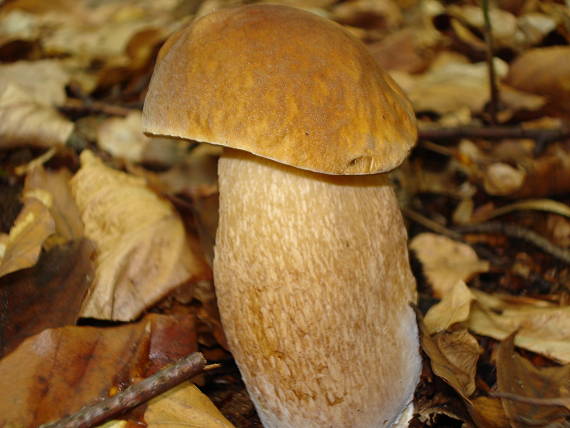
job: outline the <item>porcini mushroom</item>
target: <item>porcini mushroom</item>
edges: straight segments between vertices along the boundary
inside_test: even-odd
[[[416,132],[413,108],[398,86],[375,62],[363,44],[336,24],[308,12],[278,5],[253,5],[217,11],[200,19],[171,37],[161,50],[145,101],[143,117],[145,132],[186,138],[227,147],[218,164],[220,204],[214,263],[215,288],[225,333],[248,390],[265,427],[299,428],[392,426],[411,401],[420,371],[417,327],[410,304],[415,298],[415,283],[408,264],[406,232],[395,195],[384,172],[399,166],[415,142]]]

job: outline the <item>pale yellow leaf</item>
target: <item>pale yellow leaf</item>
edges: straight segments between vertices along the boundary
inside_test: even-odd
[[[549,199],[529,199],[506,205],[482,215],[477,216],[477,221],[481,222],[515,211],[525,211],[529,210],[549,212],[570,218],[570,206],[564,203]]]
[[[63,144],[70,135],[73,129],[73,123],[64,118],[51,107],[36,102],[18,84],[9,84],[0,89],[0,148],[7,148],[22,145],[29,145],[47,147],[57,144]]]
[[[416,252],[418,258],[422,264],[424,272],[433,289],[435,297],[441,298],[446,295],[448,291],[460,281],[466,281],[476,273],[485,272],[489,269],[489,262],[480,260],[474,250],[469,246],[441,235],[430,233],[422,233],[413,238],[410,244],[410,248]]]
[[[441,301],[430,308],[424,318],[424,323],[429,334],[433,334],[445,330],[456,323],[466,321],[469,316],[471,303],[474,297],[470,290],[463,281],[458,281],[443,297]]]
[[[191,280],[207,278],[210,274],[202,255],[189,239],[179,216],[170,203],[150,190],[143,179],[107,167],[89,151],[84,151],[81,156],[81,167],[71,181],[72,193],[79,208],[84,225],[86,237],[95,242],[97,247],[96,272],[93,288],[87,297],[82,310],[82,316],[126,321],[134,319],[143,311],[180,285]]]
[[[478,334],[491,337],[500,340],[504,339],[514,332],[518,331],[515,340],[516,345],[563,363],[570,363],[570,306],[555,306],[542,301],[536,303],[532,300],[516,302],[510,297],[492,296],[477,290],[471,290],[476,298],[476,302],[472,304],[469,319],[469,329]]]
[[[189,428],[230,428],[234,427],[220,412],[210,400],[195,385],[190,382],[185,382],[177,387],[157,397],[149,402],[147,409],[144,415],[144,419],[147,424],[148,428]]]
[[[35,265],[40,255],[43,243],[55,230],[55,223],[46,205],[34,197],[30,197],[25,199],[24,206],[11,229],[9,235],[0,235],[0,277],[13,272],[30,267]]]
[[[143,158],[143,152],[151,140],[142,131],[142,119],[140,111],[133,111],[125,118],[116,117],[108,119],[101,124],[98,130],[97,135],[98,145],[115,157],[121,158],[139,163]]]

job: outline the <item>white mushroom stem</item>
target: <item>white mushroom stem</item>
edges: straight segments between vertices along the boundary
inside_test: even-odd
[[[216,241],[214,271],[220,312],[230,346],[264,426],[273,428],[374,427],[390,426],[411,402],[420,371],[416,322],[410,303],[415,300],[414,282],[408,263],[405,229],[395,196],[385,175],[363,176],[330,176],[296,169],[243,152],[229,151],[219,161],[220,217]]]

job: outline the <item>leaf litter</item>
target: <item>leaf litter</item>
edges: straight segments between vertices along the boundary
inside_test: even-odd
[[[140,132],[140,109],[158,48],[170,33],[191,20],[217,8],[241,4],[242,0],[79,1],[14,0],[0,5],[0,200],[3,229],[0,238],[0,300],[1,378],[12,393],[0,400],[1,418],[28,427],[78,409],[81,405],[117,391],[196,348],[226,364],[226,371],[203,375],[201,385],[226,416],[227,422],[195,388],[187,383],[124,417],[131,422],[175,426],[190,407],[199,412],[183,417],[203,420],[203,426],[260,427],[227,350],[215,304],[210,267],[217,221],[216,150],[196,143],[149,138]],[[484,20],[480,6],[469,2],[414,1],[280,0],[286,4],[306,8],[339,22],[368,45],[372,53],[404,88],[416,106],[421,142],[406,165],[394,174],[401,203],[432,222],[408,224],[423,316],[422,345],[428,363],[417,391],[415,426],[517,427],[568,423],[569,304],[570,268],[559,259],[500,228],[487,228],[491,220],[544,235],[555,246],[568,248],[569,139],[459,137],[423,138],[421,130],[457,127],[492,129],[496,125],[524,130],[563,129],[568,126],[568,55],[570,8],[560,2],[522,0],[496,3],[491,9],[500,102],[494,125],[490,117]],[[54,399],[62,387],[67,400]]]

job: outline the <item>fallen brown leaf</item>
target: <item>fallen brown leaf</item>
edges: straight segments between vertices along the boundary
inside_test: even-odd
[[[422,348],[429,358],[433,372],[457,391],[460,395],[466,399],[474,393],[475,389],[475,376],[478,358],[482,351],[475,338],[468,333],[467,329],[461,328],[454,330],[447,330],[430,336],[423,326],[421,340]]]
[[[169,362],[173,362],[181,353],[185,355],[195,351],[196,347],[193,316],[174,316],[150,315],[140,322],[120,327],[103,328],[85,327],[66,327],[47,330],[24,341],[16,350],[0,361],[0,389],[10,392],[1,395],[0,402],[0,426],[36,426],[74,412],[87,403],[106,397],[114,390],[128,386],[135,379],[151,375],[147,370],[156,350],[152,345],[153,337],[158,334],[165,334],[171,340],[161,340],[162,345],[174,344],[182,338],[189,343],[184,350],[178,348]],[[168,349],[161,349],[163,355]]]
[[[416,252],[418,258],[422,264],[424,272],[433,289],[435,297],[440,298],[444,296],[460,281],[466,281],[475,274],[481,272],[486,272],[490,264],[486,261],[481,261],[473,249],[467,245],[453,240],[444,236],[431,233],[422,233],[413,238],[410,244],[410,248]]]
[[[471,290],[477,300],[472,304],[469,319],[469,329],[478,334],[502,340],[514,332],[518,331],[515,341],[516,345],[540,354],[559,362],[570,363],[570,306],[559,306],[542,301],[527,298],[523,301],[516,301],[514,297],[504,296],[493,296],[477,290]]]
[[[508,419],[505,415],[501,400],[497,398],[483,397],[477,397],[477,398],[470,400],[468,404],[468,409],[471,416],[477,427],[486,428],[510,428],[511,426]]]
[[[24,205],[13,226],[8,235],[4,234],[0,235],[0,277],[13,272],[30,267],[36,264],[45,241],[50,236],[55,232],[55,223],[46,205],[34,197],[30,197],[25,200]]]
[[[220,412],[210,400],[207,396],[202,393],[193,383],[186,382],[150,401],[143,417],[149,428],[166,427],[172,428],[192,426],[194,428],[230,428],[234,427]]]
[[[93,287],[83,306],[82,316],[126,321],[134,319],[143,311],[182,284],[194,280],[207,279],[211,273],[193,238],[187,235],[179,216],[170,204],[147,188],[144,180],[110,168],[88,151],[84,151],[81,156],[82,167],[71,180],[72,191],[82,216],[86,236],[96,243],[97,253],[95,264],[96,273]]]
[[[83,238],[53,248],[43,254],[35,266],[12,274],[0,279],[0,305],[2,312],[0,319],[0,356],[7,354],[26,338],[46,329],[72,325],[77,321],[83,299],[92,280],[93,270],[91,261],[94,251],[92,244]]]
[[[535,398],[541,401],[549,398],[558,399],[566,397],[570,400],[570,365],[558,367],[550,367],[538,368],[532,365],[529,361],[514,352],[515,334],[512,334],[503,341],[499,347],[497,355],[497,383],[499,395],[504,393],[531,399]],[[565,426],[564,422],[569,414],[568,409],[558,405],[540,405],[539,402],[530,403],[519,400],[502,398],[503,408],[513,428],[523,428],[541,426]],[[561,425],[548,425],[557,422]]]
[[[570,76],[570,63],[567,59],[570,55],[570,46],[556,46],[533,49],[521,54],[512,64],[506,79],[508,84],[518,89],[547,97],[549,102],[548,111],[555,116],[561,116],[570,117],[570,87],[568,83]]]
[[[424,318],[424,322],[426,329],[429,334],[433,334],[447,329],[456,323],[466,321],[469,316],[471,303],[475,298],[463,281],[459,281],[444,295],[441,301],[430,308]]]

